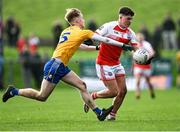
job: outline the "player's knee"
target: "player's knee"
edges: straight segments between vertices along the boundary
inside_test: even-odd
[[[127,93],[127,88],[125,88],[119,92],[118,95],[121,96],[125,96]]]
[[[127,94],[127,90],[126,86],[123,90],[123,94],[126,95]]]
[[[85,81],[84,83],[82,80],[80,89],[82,92],[86,92],[87,91],[87,87]]]
[[[48,97],[47,96],[39,95],[37,98],[37,100],[44,102],[46,101]]]
[[[87,86],[85,82],[81,82],[83,83],[83,86],[86,90],[87,88]]]
[[[118,95],[118,91],[117,90],[113,90],[112,92],[111,90],[111,95],[112,97],[116,97]]]

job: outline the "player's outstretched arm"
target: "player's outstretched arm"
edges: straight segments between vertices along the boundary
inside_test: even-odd
[[[81,44],[79,48],[80,50],[91,51],[99,50],[99,47],[97,46],[93,46],[91,45],[89,46],[85,44]]]
[[[93,40],[95,40],[103,42],[107,44],[117,46],[122,48],[122,49],[127,51],[128,50],[132,51],[134,49],[133,46],[119,42],[109,38],[101,36],[101,35],[95,33],[92,37]]]

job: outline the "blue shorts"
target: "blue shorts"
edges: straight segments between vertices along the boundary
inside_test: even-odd
[[[45,65],[44,68],[44,79],[45,79],[50,82],[56,84],[61,80],[61,78],[68,74],[71,70],[61,62],[61,60],[53,58],[54,59],[49,60]]]

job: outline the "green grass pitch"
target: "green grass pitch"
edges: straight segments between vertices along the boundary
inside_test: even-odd
[[[41,131],[45,130],[52,131],[121,131],[119,130],[128,131],[134,130],[139,132],[140,130],[147,131],[151,130],[152,131],[169,130],[171,131],[176,130],[180,130],[180,124],[179,126],[180,118],[180,97],[179,95],[180,89],[174,88],[170,90],[160,91],[156,90],[157,99],[151,99],[147,90],[142,91],[142,96],[140,100],[136,100],[134,96],[134,92],[128,92],[124,102],[118,114],[116,122],[103,121],[105,122],[99,122],[94,114],[91,110],[88,114],[84,113],[82,107],[83,103],[77,90],[75,90],[66,85],[58,85],[52,94],[48,99],[47,102],[39,102],[23,98],[24,97],[16,97],[10,100],[6,103],[1,102],[0,107],[0,131],[14,131],[12,130],[21,131]],[[104,99],[102,100],[95,100],[99,107],[107,107],[111,105],[112,99]],[[2,96],[2,91],[0,95]]]

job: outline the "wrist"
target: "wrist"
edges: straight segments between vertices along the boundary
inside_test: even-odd
[[[96,46],[96,50],[99,50],[99,46],[97,44]]]
[[[124,47],[124,43],[122,43],[122,47]]]

